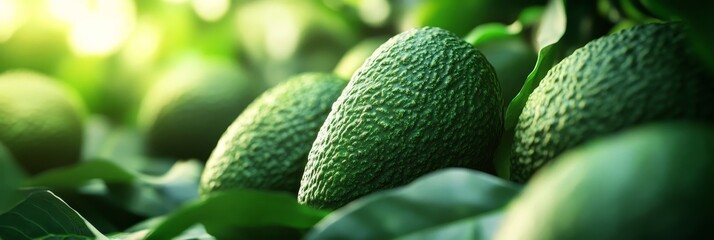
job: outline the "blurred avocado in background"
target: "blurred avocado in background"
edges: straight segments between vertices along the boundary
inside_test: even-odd
[[[79,161],[83,136],[85,109],[78,95],[71,89],[45,75],[29,70],[14,70],[0,74],[0,117],[0,139],[18,162],[18,164],[30,174],[36,174],[51,169],[70,165]]]
[[[154,85],[147,94],[142,102],[139,114],[139,126],[144,132],[148,151],[152,155],[179,158],[194,158],[206,160],[224,131],[252,100],[260,94],[264,89],[259,81],[249,79],[235,63],[227,59],[199,57],[189,53],[185,56],[178,58],[163,72],[158,75]]]
[[[272,86],[298,73],[308,71],[327,72],[331,71],[344,52],[359,41],[359,23],[357,19],[330,8],[320,1],[268,0],[248,1],[238,5],[234,18],[236,39],[241,49],[240,57],[250,66],[255,68],[268,84]]]
[[[393,35],[409,28],[429,25],[441,27],[461,35],[481,24],[492,22],[510,23],[516,19],[520,10],[526,6],[541,4],[545,1],[520,1],[497,8],[494,0],[443,1],[429,0],[362,0],[358,1],[336,0],[238,0],[166,0],[148,1],[126,0],[93,0],[77,1],[45,0],[0,0],[0,72],[17,68],[34,70],[66,82],[78,91],[90,112],[107,116],[115,124],[133,124],[142,98],[151,85],[156,73],[185,51],[198,52],[202,55],[232,59],[242,66],[246,75],[272,86],[292,75],[308,71],[329,72],[346,66],[336,66],[347,51],[366,39]]]
[[[119,124],[131,123],[143,95],[150,85],[150,75],[186,49],[194,49],[206,55],[232,57],[236,54],[231,23],[227,16],[231,14],[230,1],[155,1],[109,0],[68,1],[54,0],[0,0],[0,66],[0,72],[20,68],[33,70],[53,76],[77,89],[91,112],[105,115]]]
[[[32,1],[2,0],[0,6],[0,41],[0,72],[17,68],[32,70],[45,74],[49,74],[63,57],[72,54],[73,39],[75,32],[79,32],[71,21],[53,8],[53,4],[48,1]]]

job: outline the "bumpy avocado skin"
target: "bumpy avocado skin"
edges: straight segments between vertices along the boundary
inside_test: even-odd
[[[307,156],[321,126],[330,111],[332,104],[340,95],[348,81],[330,74],[316,73],[306,73],[294,77],[267,91],[250,104],[242,114],[238,116],[222,136],[207,163],[201,179],[200,192],[206,193],[228,189],[243,188],[297,192]]]
[[[478,50],[448,31],[431,26],[401,33],[380,46],[355,74],[335,104],[321,129],[309,155],[298,196],[299,202],[318,208],[333,209],[372,192],[403,185],[428,172],[445,167],[460,167],[483,168],[490,165],[492,156],[502,130],[502,116],[500,87],[492,67]]]
[[[592,41],[566,58],[552,69],[529,97],[517,124],[511,158],[511,180],[524,183],[542,166],[566,150],[576,146],[589,139],[614,132],[643,123],[673,119],[689,119],[714,120],[714,107],[708,97],[714,90],[714,81],[697,62],[689,51],[682,26],[675,23],[642,25]]]
[[[591,141],[564,153],[551,164],[540,170],[528,184],[521,195],[512,202],[494,239],[500,240],[521,239],[544,240],[579,239],[710,239],[714,237],[709,223],[714,211],[710,206],[714,199],[714,195],[709,190],[714,179],[714,129],[710,124],[683,122],[657,122]]]

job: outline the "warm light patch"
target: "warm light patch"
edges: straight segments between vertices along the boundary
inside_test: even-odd
[[[193,0],[192,3],[193,8],[197,15],[202,19],[209,22],[218,20],[224,16],[227,12],[230,4],[229,0]]]
[[[20,24],[19,13],[20,7],[19,9],[17,0],[0,0],[0,42],[3,42],[10,38]]]
[[[388,18],[391,10],[390,5],[386,0],[363,0],[359,6],[359,13],[361,18],[367,23],[374,26],[378,26],[384,24]]]
[[[53,0],[49,0],[49,9],[51,14],[55,17],[69,25],[70,29],[68,37],[71,47],[76,54],[81,55],[107,55],[113,53],[124,41],[127,38],[133,27],[135,15],[135,9],[134,2],[130,0],[77,0],[73,1]]]
[[[136,26],[130,39],[125,44],[124,50],[122,51],[121,55],[123,63],[131,69],[140,69],[146,66],[151,66],[153,61],[155,61],[158,55],[159,46],[162,40],[162,34],[161,27],[157,24],[149,20],[139,21]]]
[[[47,2],[50,14],[55,18],[61,21],[66,24],[73,24],[78,22],[82,20],[82,17],[86,15],[89,10],[90,5],[94,1],[88,0],[74,0],[70,1],[62,0],[49,0]]]
[[[238,32],[242,33],[238,36],[242,39],[247,51],[256,51],[253,55],[265,55],[266,58],[277,60],[285,60],[291,57],[297,49],[305,23],[305,17],[298,12],[289,3],[279,2],[267,1],[265,2],[256,2],[242,8],[237,12],[235,20]]]
[[[273,16],[264,18],[265,26],[265,30],[266,50],[271,57],[275,59],[287,59],[296,51],[300,36],[300,31],[301,27],[299,24],[298,17],[288,8],[280,6],[276,6],[273,8],[268,9],[266,16]]]

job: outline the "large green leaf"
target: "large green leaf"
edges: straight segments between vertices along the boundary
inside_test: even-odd
[[[57,190],[77,190],[99,181],[99,185],[95,189],[101,190],[93,192],[104,196],[107,200],[112,201],[134,213],[146,216],[156,216],[168,213],[177,208],[185,202],[197,197],[198,183],[202,169],[202,164],[196,160],[176,162],[170,170],[158,177],[138,173],[118,165],[114,162],[101,160],[91,160],[73,166],[51,170],[40,174],[26,181],[25,186],[30,187],[39,187]]]
[[[519,193],[520,186],[514,184],[484,173],[465,169],[445,169],[427,175],[404,187],[373,194],[355,201],[327,216],[308,234],[307,239],[385,239],[402,237],[406,239],[450,239],[468,236],[468,238],[491,235],[500,217],[486,217],[490,212],[499,210]]]
[[[295,196],[285,193],[260,191],[245,189],[213,193],[188,204],[170,215],[148,235],[146,239],[170,239],[177,236],[190,227],[200,223],[205,227],[208,233],[219,238],[255,238],[257,234],[263,234],[274,229],[279,232],[285,228],[299,230],[305,230],[310,228],[327,214],[327,212],[314,209],[298,204]]]
[[[403,240],[436,239],[492,239],[503,218],[503,210],[498,210],[498,211],[486,213],[484,214],[466,218],[465,219],[433,228],[429,228],[417,231],[404,236],[399,237],[396,239]]]
[[[141,175],[140,180],[128,185],[114,185],[110,186],[110,197],[119,202],[133,212],[147,216],[157,216],[166,214],[178,208],[186,202],[195,199],[198,195],[198,188],[199,180],[203,165],[199,160],[190,160],[177,162],[165,173],[159,177]]]
[[[73,166],[55,169],[44,172],[29,179],[25,183],[26,186],[42,186],[52,188],[77,188],[82,186],[95,179],[99,179],[107,183],[132,183],[139,175],[129,171],[111,162],[103,160],[92,160]]]
[[[99,232],[95,228],[73,209],[69,206],[61,199],[49,191],[40,191],[32,193],[23,201],[9,211],[0,215],[0,239],[68,239],[107,239]]]
[[[122,232],[115,233],[111,235],[108,235],[109,238],[114,239],[145,239],[150,232],[150,231],[163,222],[166,217],[164,216],[160,216],[143,221],[127,229]],[[180,235],[173,237],[173,239],[198,239],[205,240],[216,239],[212,235],[208,234],[204,226],[199,224],[189,228],[182,232]]]
[[[159,159],[146,156],[145,142],[144,135],[136,126],[116,125],[103,116],[93,115],[88,118],[85,129],[85,136],[83,146],[83,159],[87,160],[98,159],[102,159],[113,162],[119,166],[131,171],[139,172],[154,175],[159,175],[164,173],[171,168],[176,159]]]

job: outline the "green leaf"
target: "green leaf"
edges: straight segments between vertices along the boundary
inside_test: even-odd
[[[535,7],[529,7],[522,10],[517,20],[513,23],[509,25],[497,22],[481,24],[470,31],[464,38],[465,41],[477,47],[485,43],[498,40],[517,36],[522,33],[523,29],[531,26],[537,23],[542,16],[544,11],[542,7],[537,6]]]
[[[11,156],[9,150],[0,143],[0,212],[3,212],[10,208],[23,198],[17,190],[17,188],[21,185],[25,178],[25,172],[16,164],[16,160]]]
[[[484,173],[465,169],[445,169],[427,175],[404,187],[373,194],[355,201],[333,212],[315,226],[309,234],[306,239],[386,239],[402,237],[409,239],[452,239],[453,234],[469,234],[487,235],[493,232],[495,226],[489,218],[484,218],[485,214],[503,207],[520,192],[520,186],[514,184]]]
[[[566,31],[567,21],[565,10],[565,0],[555,0],[550,2],[544,11],[543,16],[537,37],[538,57],[537,61],[533,70],[529,75],[520,91],[509,105],[504,116],[505,120],[504,126],[505,130],[498,148],[497,149],[494,163],[499,176],[509,180],[510,174],[510,152],[513,141],[514,128],[529,96],[538,85],[540,81],[558,60],[558,56],[554,50],[559,48],[556,45],[564,35]]]
[[[510,155],[514,134],[514,130],[520,115],[526,103],[528,97],[538,85],[540,81],[547,73],[550,68],[557,63],[560,59],[556,53],[560,46],[553,44],[540,49],[535,68],[528,77],[521,90],[512,101],[509,105],[505,117],[505,130],[498,148],[497,147],[496,156],[497,161],[495,163],[498,175],[506,179],[510,178]]]
[[[510,103],[505,114],[504,133],[494,159],[498,175],[504,178],[509,179],[510,151],[513,140],[515,127],[519,117],[530,95],[550,69],[561,60],[566,57],[568,53],[584,45],[593,39],[603,36],[612,28],[613,24],[606,19],[602,18],[598,12],[596,1],[589,1],[582,4],[566,4],[567,0],[551,0],[544,11],[536,39],[536,46],[538,50],[538,57],[535,67],[529,75],[519,93]]]
[[[127,184],[110,186],[110,197],[135,213],[147,216],[157,216],[169,213],[178,208],[186,202],[197,198],[198,194],[198,186],[203,164],[197,160],[178,161],[166,173],[159,177],[140,175],[140,180],[128,185]]]
[[[32,193],[23,201],[9,211],[0,215],[0,239],[37,239],[41,238],[45,239],[49,238],[54,239],[105,239],[107,238],[98,232],[95,228],[73,209],[69,206],[61,199],[49,191],[39,191]]]
[[[567,18],[565,10],[565,0],[552,0],[546,7],[543,14],[536,38],[537,46],[540,50],[550,45],[557,43],[565,35],[567,24]]]
[[[127,229],[123,232],[116,233],[108,236],[109,238],[114,239],[145,239],[152,229],[159,225],[167,217],[162,216],[148,219],[137,224]],[[192,227],[186,230],[180,235],[173,238],[174,239],[200,239],[205,240],[214,239],[216,238],[207,233],[206,228],[199,224]]]
[[[475,46],[478,46],[486,42],[492,41],[504,38],[515,36],[520,33],[520,28],[513,28],[501,23],[489,23],[487,24],[482,24],[473,29],[470,33],[468,33],[464,40]]]
[[[25,182],[25,186],[41,186],[53,188],[77,188],[83,186],[92,180],[99,179],[107,183],[130,183],[138,177],[136,173],[131,172],[111,162],[103,160],[92,160],[76,165],[68,167],[53,169],[39,174]]]
[[[504,210],[499,210],[497,211],[471,217],[458,221],[433,228],[428,228],[397,238],[398,240],[439,239],[492,239],[503,218]]]
[[[518,22],[524,27],[529,27],[539,23],[541,20],[544,13],[544,7],[540,6],[531,6],[533,7],[528,7],[522,10],[521,11],[518,17]]]
[[[325,216],[327,212],[310,208],[297,203],[295,196],[285,193],[260,191],[245,189],[210,194],[185,206],[167,217],[161,224],[150,232],[146,239],[170,239],[177,236],[190,227],[199,223],[204,225],[208,233],[219,238],[235,238],[245,234],[243,237],[252,237],[253,230],[261,230],[265,227],[283,227],[291,229],[303,230],[308,229]]]
[[[140,130],[135,126],[113,125],[104,118],[97,116],[93,116],[89,118],[85,131],[84,154],[84,159],[102,159],[116,163],[117,165],[126,169],[138,172],[159,175],[169,170],[176,159],[160,159],[150,158],[145,155],[146,150],[143,135]]]
[[[101,194],[134,213],[146,216],[156,216],[169,213],[187,201],[197,197],[198,184],[203,165],[196,160],[176,162],[164,175],[158,177],[141,174],[127,169],[118,165],[114,162],[102,160],[85,161],[80,164],[68,167],[51,170],[40,174],[26,181],[24,186],[33,187],[41,187],[58,190],[72,189],[77,190],[99,180],[103,185],[100,184],[95,192]]]

